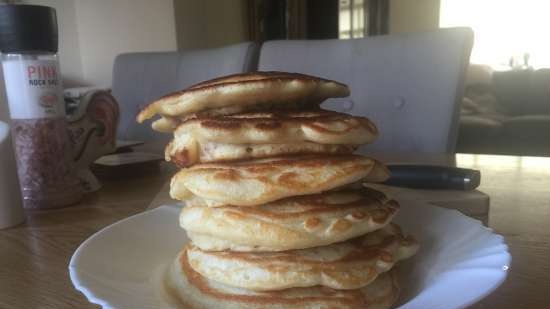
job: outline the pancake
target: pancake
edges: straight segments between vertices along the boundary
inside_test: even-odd
[[[198,143],[195,141],[189,141],[186,146],[180,139],[180,145],[176,146],[171,142],[167,147],[165,151],[165,157],[166,161],[171,161],[179,167],[184,168],[199,163],[215,163],[235,161],[250,160],[288,155],[292,156],[306,154],[350,154],[354,152],[357,147],[354,145],[331,145],[308,142],[300,143],[257,144],[237,144],[206,142]]]
[[[408,258],[415,254],[418,249],[418,243],[413,239],[404,237],[398,225],[390,224],[384,228],[350,240],[321,247],[280,252],[251,252],[213,251],[204,251],[193,245],[187,247],[187,257],[192,268],[206,278],[231,286],[258,291],[278,290],[296,287],[310,287],[320,285],[336,289],[358,289],[371,283],[380,274],[390,270],[397,261]]]
[[[231,287],[203,277],[192,269],[188,263],[187,256],[184,250],[177,258],[168,272],[165,282],[165,288],[169,295],[176,299],[175,303],[185,308],[202,309],[216,309],[220,308],[229,309],[254,308],[271,309],[361,309],[385,309],[390,307],[397,299],[399,292],[396,277],[392,271],[381,275],[372,283],[360,289],[352,290],[337,290],[324,287],[295,288],[278,291],[261,292]]]
[[[381,182],[389,178],[389,172],[385,166],[376,160],[364,156],[354,155],[320,156],[305,156],[283,157],[242,162],[198,164],[180,171],[171,179],[170,196],[177,200],[188,200],[197,197],[202,199],[210,206],[232,205],[239,206],[256,206],[287,197],[301,195],[313,194],[337,188],[358,181]]]
[[[292,108],[297,108],[305,106],[317,105],[327,98],[342,97],[349,96],[349,90],[346,85],[333,81],[303,74],[280,72],[250,72],[252,73],[236,74],[218,78],[200,83],[183,90],[169,94],[151,103],[141,110],[136,119],[140,123],[158,114],[165,117],[184,117],[194,114],[203,114],[212,116],[234,114],[249,110],[265,109],[273,107]]]
[[[158,132],[165,133],[171,133],[175,131],[177,127],[181,124],[182,120],[174,117],[160,117],[160,118],[152,122],[152,129]]]
[[[245,207],[229,206],[219,207],[185,206],[180,213],[180,226],[185,229],[189,237],[197,247],[203,250],[264,251],[279,251],[308,248],[326,245],[347,240],[384,227],[389,223],[399,208],[398,202],[387,198],[382,192],[366,189],[336,191],[313,195],[292,197],[255,207]]]
[[[217,117],[198,117],[186,120],[174,131],[174,141],[170,143],[166,149],[166,160],[175,162],[180,167],[188,166],[200,162],[213,162],[261,158],[284,155],[328,153],[333,154],[351,153],[359,145],[373,141],[377,134],[377,130],[374,124],[366,118],[348,115],[330,111],[315,110],[313,111],[275,112],[259,112]]]

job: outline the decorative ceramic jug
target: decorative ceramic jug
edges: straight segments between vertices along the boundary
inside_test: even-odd
[[[106,154],[116,151],[116,133],[119,116],[119,108],[115,99],[106,91],[93,90],[86,93],[81,99],[75,112],[67,118],[69,135],[73,150],[73,158],[76,163],[78,177],[82,180],[84,192],[90,192],[98,190],[101,186],[98,180],[90,170],[90,167],[96,159]]]

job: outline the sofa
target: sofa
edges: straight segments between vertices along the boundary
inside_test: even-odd
[[[504,71],[493,71],[487,67],[473,65],[470,68],[465,87],[465,93],[462,105],[457,146],[457,152],[520,155],[543,156],[550,156],[550,69],[527,69]]]

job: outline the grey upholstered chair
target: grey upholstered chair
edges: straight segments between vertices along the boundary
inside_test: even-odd
[[[400,152],[453,153],[456,144],[459,103],[462,97],[464,76],[469,60],[473,37],[472,31],[467,28],[455,28],[423,33],[392,35],[349,40],[281,41],[271,41],[264,44],[260,51],[259,70],[265,71],[274,70],[297,72],[316,75],[343,82],[349,85],[351,90],[351,98],[327,101],[325,106],[332,110],[367,116],[375,122],[380,131],[379,138],[367,149],[379,152]]]
[[[168,134],[162,134],[152,131],[149,124],[141,125],[135,122],[135,117],[142,106],[155,99],[170,92],[180,90],[195,83],[223,75],[246,72],[256,69],[258,47],[253,43],[242,43],[221,48],[178,52],[130,53],[118,55],[114,62],[112,93],[119,103],[121,115],[117,135],[118,139],[150,141],[166,141],[172,137]]]

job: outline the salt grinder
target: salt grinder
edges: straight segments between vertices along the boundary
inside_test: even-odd
[[[30,5],[0,5],[0,49],[10,116],[12,125],[11,132],[13,140],[18,173],[24,208],[29,209],[47,209],[61,207],[76,203],[83,196],[80,182],[76,175],[71,146],[68,138],[62,87],[57,54],[58,48],[58,30],[55,10],[49,7]]]

